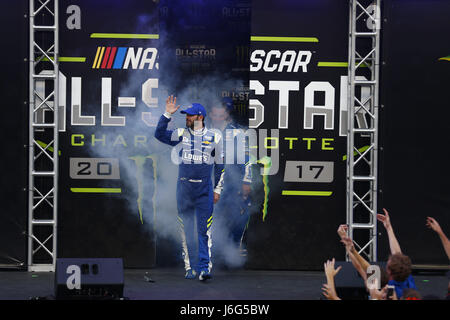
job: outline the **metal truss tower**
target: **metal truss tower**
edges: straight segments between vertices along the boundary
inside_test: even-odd
[[[55,271],[57,241],[58,159],[58,79],[59,70],[58,59],[59,55],[58,46],[58,0],[29,0],[29,7],[29,144],[29,156],[28,173],[29,177],[28,192],[28,271]]]
[[[347,169],[347,223],[349,227],[349,236],[353,240],[358,251],[363,254],[371,261],[377,261],[377,203],[378,181],[377,175],[378,155],[379,66],[380,56],[381,0],[349,0],[349,49],[348,88]]]

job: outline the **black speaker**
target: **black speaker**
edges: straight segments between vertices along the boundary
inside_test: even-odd
[[[91,300],[104,299],[117,299],[123,297],[124,280],[123,269],[123,262],[121,258],[62,258],[56,260],[55,281],[55,299],[87,299]]]
[[[351,262],[335,261],[335,268],[336,270],[339,266],[343,267],[335,277],[335,284],[336,292],[339,297],[344,300],[368,300],[368,293],[365,286],[364,281],[352,264]]]

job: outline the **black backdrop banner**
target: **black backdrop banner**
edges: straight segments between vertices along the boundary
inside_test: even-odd
[[[157,265],[175,265],[182,262],[181,257],[175,196],[177,168],[170,160],[170,148],[154,139],[154,129],[163,110],[167,94],[175,94],[182,106],[197,101],[209,106],[213,103],[220,103],[222,97],[229,96],[235,100],[235,106],[241,118],[246,112],[248,75],[248,54],[250,6],[248,1],[226,0],[208,4],[200,2],[162,1],[158,4],[150,1],[80,1],[59,3],[61,12],[67,12],[61,18],[61,89],[60,96],[61,124],[60,205],[58,243],[60,257],[123,257],[125,267],[151,267]],[[184,116],[176,114],[170,128],[184,126]]]
[[[61,117],[59,203],[58,257],[122,257],[126,267],[151,267],[155,265],[155,238],[157,149],[152,145],[158,105],[155,91],[158,86],[158,7],[153,1],[60,1],[60,103]]]
[[[2,41],[2,49],[0,55],[0,66],[2,77],[0,88],[0,95],[4,112],[1,118],[1,131],[3,150],[1,158],[2,177],[1,181],[0,222],[0,265],[25,267],[27,254],[27,190],[28,140],[28,114],[27,110],[28,104],[28,23],[28,1],[13,1],[8,6],[8,10],[2,10],[0,21],[0,30]]]
[[[174,0],[163,0],[159,2],[160,10],[160,29],[161,37],[160,46],[161,50],[160,61],[162,72],[160,77],[161,87],[177,95],[182,101],[192,99],[200,101],[209,109],[212,104],[219,102],[224,97],[232,98],[235,111],[233,115],[243,124],[247,125],[248,111],[248,90],[249,70],[248,59],[250,39],[251,0],[190,1]]]
[[[449,233],[450,188],[448,181],[450,174],[446,149],[449,135],[450,67],[450,44],[448,37],[450,30],[448,19],[450,12],[450,3],[444,0],[422,1],[395,1],[386,1],[383,10],[384,21],[382,30],[383,60],[381,72],[381,103],[384,107],[380,114],[380,148],[381,146],[379,179],[381,191],[378,206],[389,210],[392,222],[403,252],[411,257],[413,264],[449,264],[437,234],[425,227],[426,217],[434,217],[440,224],[444,232]],[[387,235],[380,225],[379,246],[378,256],[380,260],[387,259],[389,253]]]
[[[318,269],[329,257],[344,258],[336,233],[338,225],[345,222],[345,192],[346,118],[348,23],[348,4],[344,1],[253,1],[252,8],[252,20],[250,66],[250,128],[269,129],[266,140],[259,139],[258,151],[267,149],[271,160],[271,171],[265,178],[265,207],[254,211],[248,229],[248,268],[288,269]]]

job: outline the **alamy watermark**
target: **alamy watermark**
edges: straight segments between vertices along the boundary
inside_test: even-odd
[[[174,164],[178,165],[182,163],[187,164],[256,164],[262,158],[270,157],[271,161],[270,168],[265,169],[261,168],[261,174],[268,175],[275,175],[278,173],[280,160],[279,143],[279,129],[227,129],[223,131],[216,129],[203,129],[206,131],[198,134],[191,130],[183,128],[173,131],[171,141],[181,141],[173,147],[171,154],[171,159]],[[270,130],[270,137],[268,134]]]
[[[69,265],[66,270],[66,274],[70,274],[69,275],[66,281],[66,285],[69,290],[77,289],[81,289],[81,270],[79,266],[77,265]]]

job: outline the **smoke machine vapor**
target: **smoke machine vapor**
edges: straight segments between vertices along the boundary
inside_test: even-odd
[[[239,108],[247,111],[248,99],[248,69],[236,68],[235,47],[249,44],[248,29],[242,30],[243,37],[236,36],[236,32],[231,33],[225,24],[230,17],[224,14],[230,10],[224,10],[225,3],[229,7],[230,1],[220,2],[213,5],[195,1],[160,1],[158,15],[142,15],[137,19],[136,32],[147,33],[157,25],[159,37],[157,50],[156,73],[152,73],[152,90],[142,90],[142,100],[149,102],[151,109],[147,109],[147,121],[143,121],[143,115],[120,110],[121,114],[127,116],[126,128],[108,129],[106,135],[116,137],[116,143],[109,147],[88,149],[93,157],[112,157],[120,159],[120,178],[127,192],[122,194],[128,205],[128,212],[136,216],[143,228],[147,228],[150,235],[154,235],[159,239],[167,239],[176,247],[169,253],[162,253],[156,255],[170,260],[181,259],[181,242],[176,201],[177,166],[170,160],[171,147],[158,142],[154,136],[156,122],[165,110],[165,102],[168,95],[177,96],[177,103],[183,108],[195,102],[200,103],[206,107],[208,114],[213,106],[220,106],[225,96],[231,97]],[[213,248],[213,264],[216,255],[228,265],[235,267],[242,266],[245,262],[245,256],[232,242],[228,233],[226,219],[214,219],[212,230]],[[139,91],[150,82],[149,76],[144,71],[130,75],[120,83],[120,96],[126,96]],[[169,129],[185,128],[185,116],[177,112],[170,123]],[[245,112],[232,112],[238,123],[248,123]],[[181,18],[181,13],[190,11],[189,19]],[[143,104],[136,107],[147,108]]]

